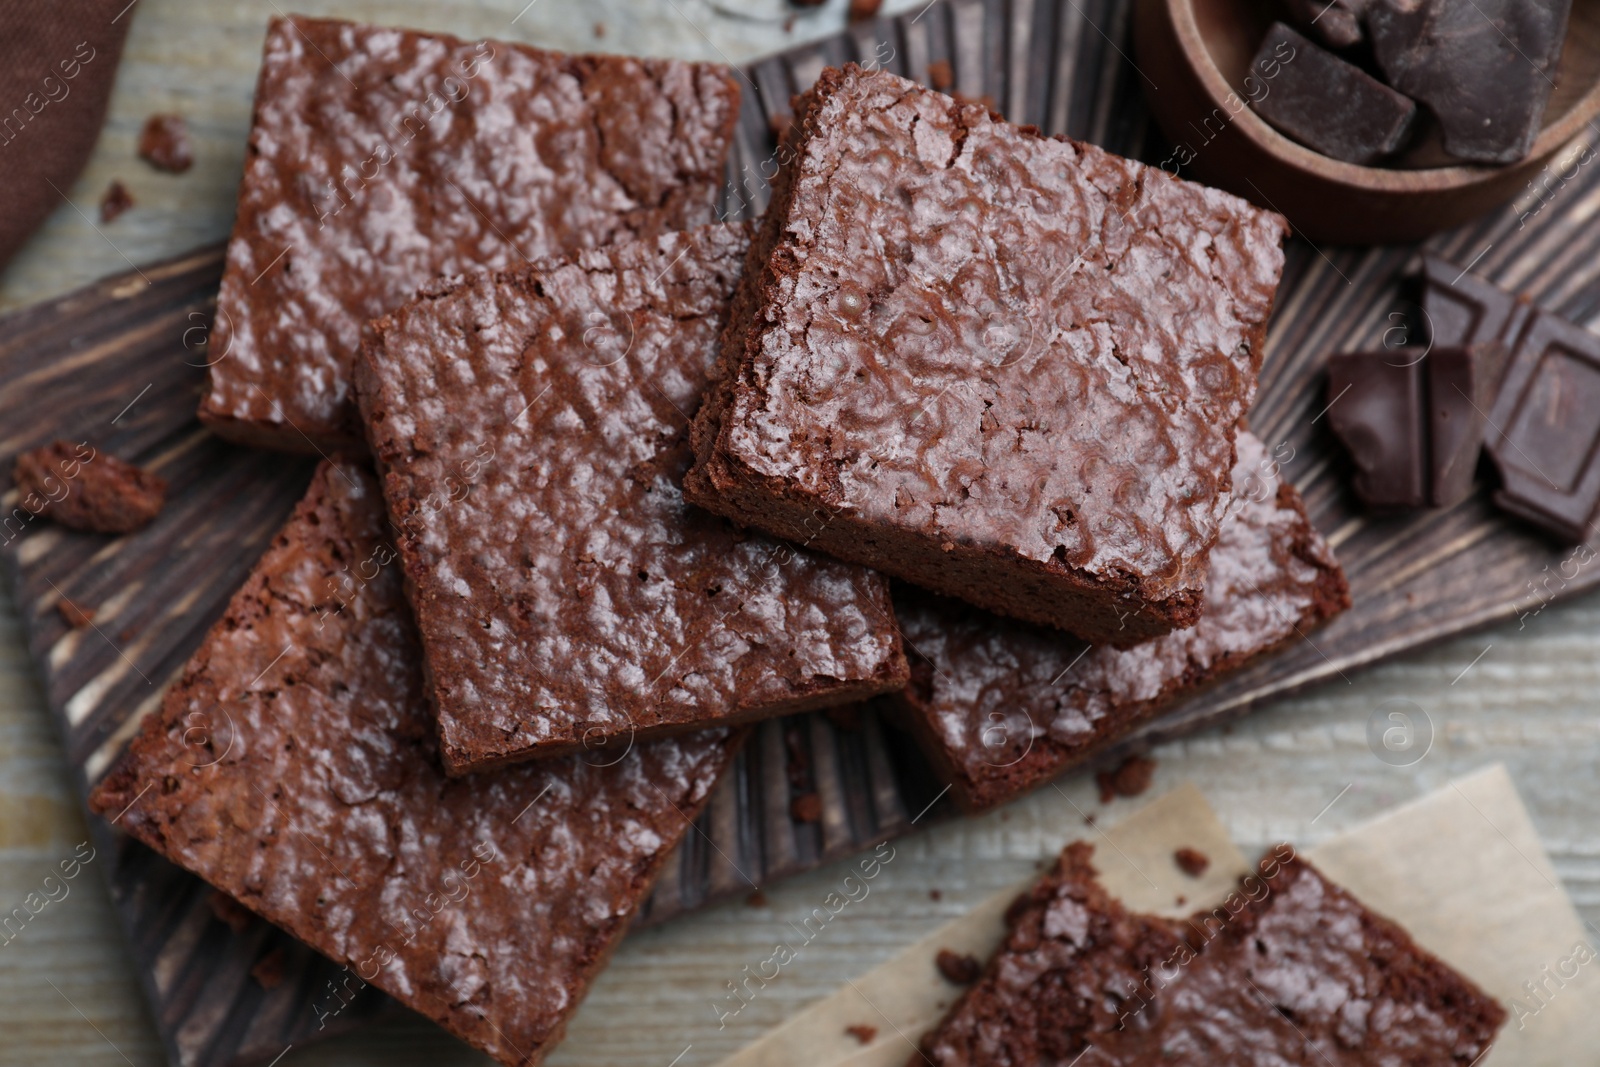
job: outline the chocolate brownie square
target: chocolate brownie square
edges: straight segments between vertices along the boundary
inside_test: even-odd
[[[639,745],[607,765],[580,756],[463,780],[447,779],[438,767],[434,725],[427,709],[417,644],[374,475],[363,466],[322,464],[303,500],[118,764],[93,792],[92,806],[142,842],[505,1065],[537,1064],[551,1049],[730,759],[739,732],[720,729]]]
[[[1186,1067],[1282,1067],[1293,1063],[1329,1067],[1469,1067],[1489,1047],[1507,1014],[1500,1005],[1470,980],[1414,942],[1402,927],[1371,911],[1281,844],[1220,905],[1183,921],[1130,912],[1099,883],[1089,844],[1068,845],[1052,870],[1010,907],[1005,940],[976,985],[967,990],[907,1067],[1017,1067],[1056,1064]]]
[[[896,608],[912,664],[912,684],[891,699],[961,806],[974,812],[1004,803],[1094,756],[1165,707],[1248,662],[1294,640],[1349,605],[1348,583],[1327,545],[1308,520],[1299,494],[1283,479],[1261,441],[1241,431],[1234,477],[1235,501],[1210,556],[1206,613],[1197,625],[1127,650],[1089,645],[1058,632],[992,616],[960,602],[904,587],[895,589]]]
[[[363,446],[348,381],[364,323],[394,309],[435,278],[561,256],[630,236],[649,236],[710,221],[739,104],[738,82],[726,66],[608,56],[567,55],[499,41],[468,42],[442,35],[295,16],[272,20],[268,30],[236,220],[206,359],[213,365],[199,416],[215,432],[244,443],[302,452]]]
[[[1253,398],[1265,331],[1282,265],[1283,219],[1230,196],[1078,142],[1049,138],[889,73],[829,68],[798,106],[797,131],[752,253],[724,345],[718,385],[696,419],[689,500],[742,522],[995,611],[1097,641],[1130,644],[1196,623],[1201,614],[1204,564],[1228,497],[1236,425]]]
[[[715,226],[586,252],[567,264],[477,276],[458,286],[442,286],[377,323],[356,373],[359,400],[393,520],[440,722],[445,765],[453,774],[663,733],[823,707],[902,687],[907,674],[885,580],[862,568],[793,549],[685,504],[678,484],[689,463],[688,417],[702,398],[749,238],[744,226]]]

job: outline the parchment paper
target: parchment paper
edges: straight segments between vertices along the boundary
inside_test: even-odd
[[[1400,922],[1419,943],[1474,980],[1508,1009],[1508,1020],[1481,1067],[1571,1067],[1600,1063],[1600,934],[1583,924],[1557,877],[1506,769],[1494,764],[1327,841],[1306,853],[1311,862],[1374,910]]]
[[[1600,965],[1594,950],[1600,935],[1584,926],[1558,881],[1505,768],[1497,763],[1325,842],[1306,854],[1321,870],[1376,911],[1398,921],[1421,943],[1501,1000],[1511,1016],[1481,1067],[1551,1067],[1600,1062]],[[986,959],[1002,939],[1005,908],[1032,880],[993,896],[878,967],[792,1017],[728,1059],[719,1067],[899,1067],[911,1056],[921,1035],[936,1024],[961,990],[940,977],[933,960],[942,947]],[[1197,788],[1186,782],[1105,831],[1088,832],[1105,886],[1133,909],[1179,917],[1219,902],[1249,866]],[[1192,879],[1176,868],[1172,852],[1183,846],[1199,849],[1212,861],[1203,879]],[[865,1048],[845,1028],[864,1023],[879,1032]]]

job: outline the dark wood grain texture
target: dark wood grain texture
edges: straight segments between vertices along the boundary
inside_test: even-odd
[[[194,420],[222,251],[213,248],[123,275],[0,321],[0,514],[13,518],[0,534],[0,552],[80,791],[98,779],[214,620],[308,482],[308,461],[231,447],[205,434]],[[1292,243],[1252,426],[1266,442],[1295,450],[1285,467],[1351,575],[1356,608],[1329,626],[1156,719],[1106,758],[1240,715],[1259,702],[1311,683],[1339,679],[1375,660],[1581,592],[1600,582],[1600,567],[1543,585],[1568,554],[1495,512],[1481,493],[1450,511],[1376,521],[1359,516],[1344,486],[1348,469],[1325,428],[1320,365],[1329,352],[1377,344],[1409,309],[1401,278],[1414,248],[1321,249]],[[1153,139],[1138,74],[1128,61],[1133,0],[945,0],[919,13],[859,25],[833,39],[752,65],[722,206],[728,218],[750,217],[764,206],[774,150],[770,119],[826,65],[855,59],[927,81],[930,64],[949,62],[956,92],[989,99],[1009,117],[1157,161],[1167,148]],[[761,725],[672,863],[640,919],[653,923],[839,858],[953,813],[912,741],[869,714],[856,721],[816,713]],[[236,932],[214,916],[205,884],[97,822],[96,845],[112,856],[111,889],[171,1062],[199,1067],[271,1061],[279,1052],[399,1009],[369,989],[352,996],[346,973],[258,919]],[[1600,178],[1581,170],[1525,217],[1512,207],[1432,241],[1428,246],[1583,323],[1600,312],[1600,240],[1573,227],[1600,207]],[[15,520],[9,457],[57,437],[79,438],[160,471],[173,482],[169,506],[150,529],[116,540]],[[283,983],[266,990],[248,971],[275,949],[286,955]],[[62,595],[97,611],[94,626],[70,631],[55,606]],[[797,822],[790,809],[796,796],[815,792],[822,803],[819,821]]]

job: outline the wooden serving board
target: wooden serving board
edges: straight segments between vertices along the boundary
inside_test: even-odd
[[[79,789],[87,793],[196,646],[308,482],[309,462],[225,445],[194,422],[223,251],[213,248],[117,277],[0,320],[0,511],[0,550]],[[1344,489],[1347,468],[1323,421],[1321,361],[1331,352],[1376,344],[1411,311],[1399,278],[1414,249],[1323,249],[1292,241],[1252,426],[1284,462],[1351,576],[1355,608],[1332,624],[1154,720],[1121,748],[1140,747],[1245,713],[1255,703],[1431,641],[1524,612],[1600,583],[1600,568],[1549,581],[1569,554],[1492,510],[1484,493],[1449,511],[1374,521],[1359,515]],[[871,24],[746,68],[746,98],[723,208],[729,219],[755,214],[765,204],[772,117],[825,66],[855,59],[927,81],[931,63],[949,62],[956,92],[989,100],[1009,117],[1147,159],[1160,159],[1128,52],[1131,0],[945,0],[919,12]],[[819,713],[762,725],[661,881],[640,921],[654,922],[834,860],[953,813],[913,743],[869,714],[842,725]],[[370,989],[346,1003],[338,968],[258,919],[235,931],[213,915],[207,886],[95,820],[96,846],[110,856],[111,890],[172,1063],[208,1067],[258,1061],[399,1008]],[[1600,236],[1584,236],[1575,224],[1600,209],[1600,176],[1579,170],[1523,221],[1512,208],[1430,242],[1430,247],[1585,324],[1600,308]],[[170,504],[152,527],[123,539],[80,534],[15,518],[9,457],[59,436],[82,441],[158,470],[173,483]],[[277,948],[284,952],[283,981],[268,990],[249,969]],[[97,612],[93,626],[70,630],[55,606],[62,595]],[[823,800],[820,822],[792,819],[792,798],[809,791]]]

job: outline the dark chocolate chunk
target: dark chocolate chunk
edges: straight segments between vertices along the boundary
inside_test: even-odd
[[[1357,469],[1351,485],[1360,500],[1368,507],[1380,509],[1421,507],[1428,501],[1428,483],[1424,383],[1421,360],[1406,356],[1403,350],[1338,354],[1330,359],[1326,413],[1334,433],[1343,442]]]
[[[1409,355],[1406,349],[1339,355],[1330,362],[1328,401],[1330,422],[1354,460],[1359,471],[1352,484],[1359,498],[1369,507],[1378,509],[1454,505],[1470,494],[1495,389],[1507,361],[1507,347],[1493,340],[1468,346],[1430,348],[1420,356]]]
[[[1465,347],[1432,348],[1423,361],[1427,371],[1430,491],[1430,503],[1436,507],[1450,507],[1470,494],[1495,392],[1508,360],[1509,349],[1497,340]]]
[[[1491,416],[1487,447],[1503,482],[1494,499],[1500,507],[1573,544],[1587,539],[1600,496],[1600,337],[1555,315],[1537,310],[1519,342]]]
[[[1262,118],[1289,137],[1326,156],[1351,163],[1371,163],[1398,150],[1406,140],[1417,110],[1414,102],[1280,22],[1273,24],[1252,62],[1253,68],[1264,72],[1276,64],[1277,76],[1269,81],[1269,91],[1251,104]]]
[[[1284,0],[1283,6],[1297,26],[1303,31],[1313,35],[1331,48],[1342,49],[1358,44],[1362,37],[1361,15],[1367,5],[1367,0]]]
[[[1509,164],[1526,156],[1538,132],[1551,91],[1567,25],[1570,0],[1371,0],[1364,17],[1375,58],[1390,86],[1428,107],[1439,122],[1446,151],[1463,160]]]
[[[1456,347],[1497,340],[1512,348],[1530,317],[1533,305],[1527,298],[1511,294],[1443,259],[1427,255],[1423,265],[1423,308],[1431,347]]]

